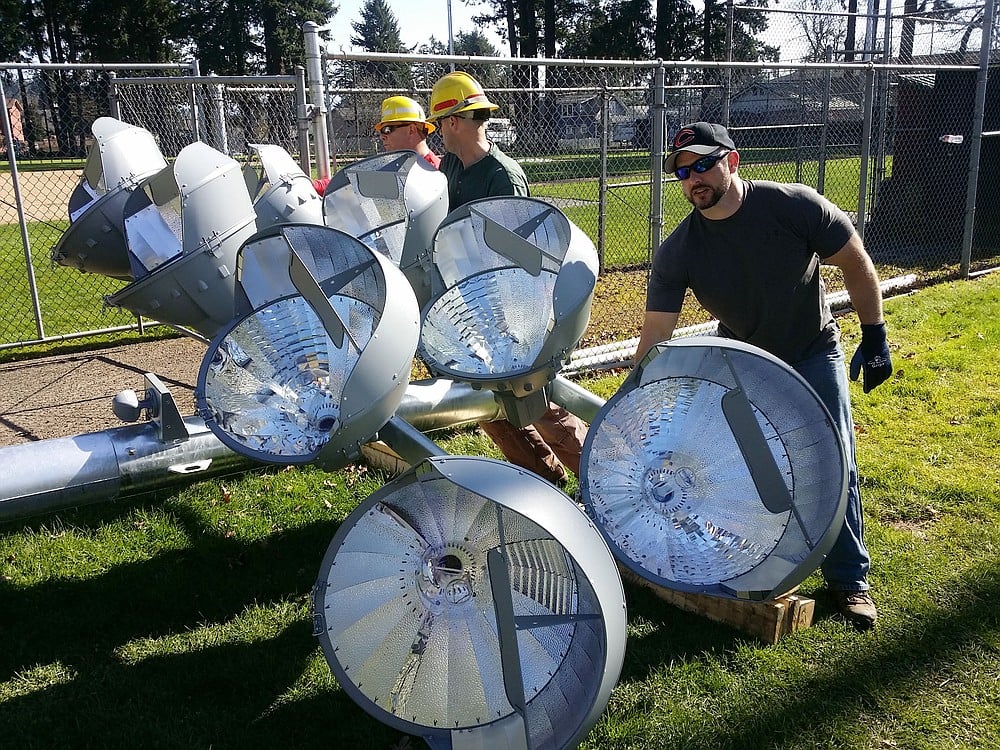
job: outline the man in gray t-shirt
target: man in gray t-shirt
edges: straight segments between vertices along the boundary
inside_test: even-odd
[[[861,324],[862,341],[849,366],[852,380],[862,373],[865,394],[888,378],[892,371],[877,273],[847,215],[810,187],[740,179],[739,153],[724,126],[700,121],[680,128],[664,166],[680,180],[685,197],[694,208],[656,251],[647,291],[646,311],[636,354],[636,362],[656,343],[671,338],[687,289],[719,321],[719,334],[756,345],[785,361],[811,384],[834,418],[847,453],[849,469],[847,512],[843,529],[821,568],[839,611],[860,630],[873,627],[878,615],[866,581],[871,562],[863,540],[863,523],[854,448],[854,435],[844,355],[839,344],[839,331],[826,300],[820,270],[821,262],[838,267]]]

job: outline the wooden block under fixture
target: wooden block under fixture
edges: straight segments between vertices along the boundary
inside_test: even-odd
[[[762,601],[740,600],[679,591],[660,586],[619,565],[623,580],[648,588],[661,599],[683,610],[729,626],[754,637],[768,644],[774,644],[787,634],[810,627],[813,621],[816,600],[793,593],[787,593],[773,599]]]

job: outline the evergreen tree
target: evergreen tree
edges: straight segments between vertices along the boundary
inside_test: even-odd
[[[654,21],[651,14],[651,6],[648,0],[612,0],[606,3],[593,0],[587,14],[582,17],[576,32],[568,38],[563,48],[563,56],[600,59],[647,59],[653,54],[653,43]]]
[[[352,23],[354,33],[350,42],[368,52],[409,53],[412,49],[405,46],[402,40],[397,20],[386,0],[367,0],[362,7],[360,20]],[[364,62],[356,64],[353,83],[356,87],[394,87],[408,89],[412,85],[413,77],[408,66],[401,64],[390,64],[375,62]]]
[[[266,0],[174,0],[178,9],[177,37],[183,40],[186,49],[197,58],[202,71],[228,75],[289,74],[297,64],[305,64],[301,25],[307,21],[324,23],[338,11],[332,0]]]

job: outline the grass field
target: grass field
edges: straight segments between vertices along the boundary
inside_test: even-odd
[[[896,374],[868,396],[853,385],[868,544],[873,556],[872,581],[882,617],[875,631],[859,635],[834,614],[813,575],[800,592],[818,599],[814,626],[764,647],[738,632],[672,608],[641,588],[626,586],[629,626],[625,666],[606,712],[583,745],[587,750],[719,750],[755,748],[883,750],[979,749],[1000,747],[1000,474],[996,463],[1000,438],[1000,273],[942,284],[887,301],[886,310]],[[335,682],[313,635],[308,600],[324,551],[344,516],[388,478],[362,465],[332,474],[313,468],[269,469],[0,527],[0,739],[9,748],[349,748],[391,750],[421,747],[422,743],[376,722],[353,703]],[[491,444],[474,431],[457,430],[433,436],[448,453],[497,456]],[[623,375],[610,374],[584,383],[605,398],[615,391]],[[853,351],[858,327],[844,319],[846,347]]]

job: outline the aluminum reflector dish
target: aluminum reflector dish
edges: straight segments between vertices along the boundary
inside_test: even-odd
[[[583,448],[581,485],[585,503],[616,557],[639,576],[670,589],[761,600],[788,592],[819,566],[840,531],[846,507],[847,465],[843,446],[831,417],[811,387],[787,365],[757,347],[717,337],[693,337],[655,346],[595,417]]]
[[[324,222],[328,225],[359,238],[391,259],[409,279],[420,304],[426,301],[430,293],[430,283],[426,276],[426,268],[434,233],[448,211],[447,178],[413,151],[405,150],[378,154],[355,163],[339,171],[331,178],[323,198]]]
[[[106,299],[107,303],[162,322],[190,327],[209,338],[233,318],[236,254],[241,244],[256,231],[256,218],[239,164],[228,156],[199,141],[182,149],[173,165],[144,181],[142,190],[135,191],[128,202],[125,224],[135,281]]]
[[[51,252],[52,262],[90,273],[96,273],[120,279],[132,279],[124,227],[125,204],[131,193],[142,180],[164,168],[166,164],[151,134],[145,130],[109,117],[101,117],[94,121],[92,128],[94,138],[82,176],[69,201],[70,225]]]
[[[318,225],[282,225],[254,235],[240,251],[237,317],[213,339],[201,365],[195,397],[205,424],[234,451],[258,460],[276,463],[317,462],[329,468],[348,463],[392,415],[405,394],[419,331],[417,304],[406,279],[390,261],[344,233]]]
[[[244,167],[244,176],[257,218],[257,228],[261,230],[278,224],[291,223],[323,224],[323,200],[317,193],[310,179],[283,148],[275,145],[250,144],[256,158]]]
[[[539,390],[554,377],[586,328],[598,272],[598,259],[592,241],[556,208],[538,199],[505,196],[472,202],[450,213],[435,235],[433,255],[433,299],[422,309],[421,356],[432,371],[455,380],[470,382],[518,396]]]
[[[433,748],[575,748],[602,714],[622,667],[626,635],[624,594],[615,562],[594,526],[570,499],[537,476],[497,460],[467,457],[433,457],[422,462],[362,502],[338,528],[324,559],[314,594],[315,628],[327,659],[340,684],[361,707],[381,721],[407,733],[423,736]]]

